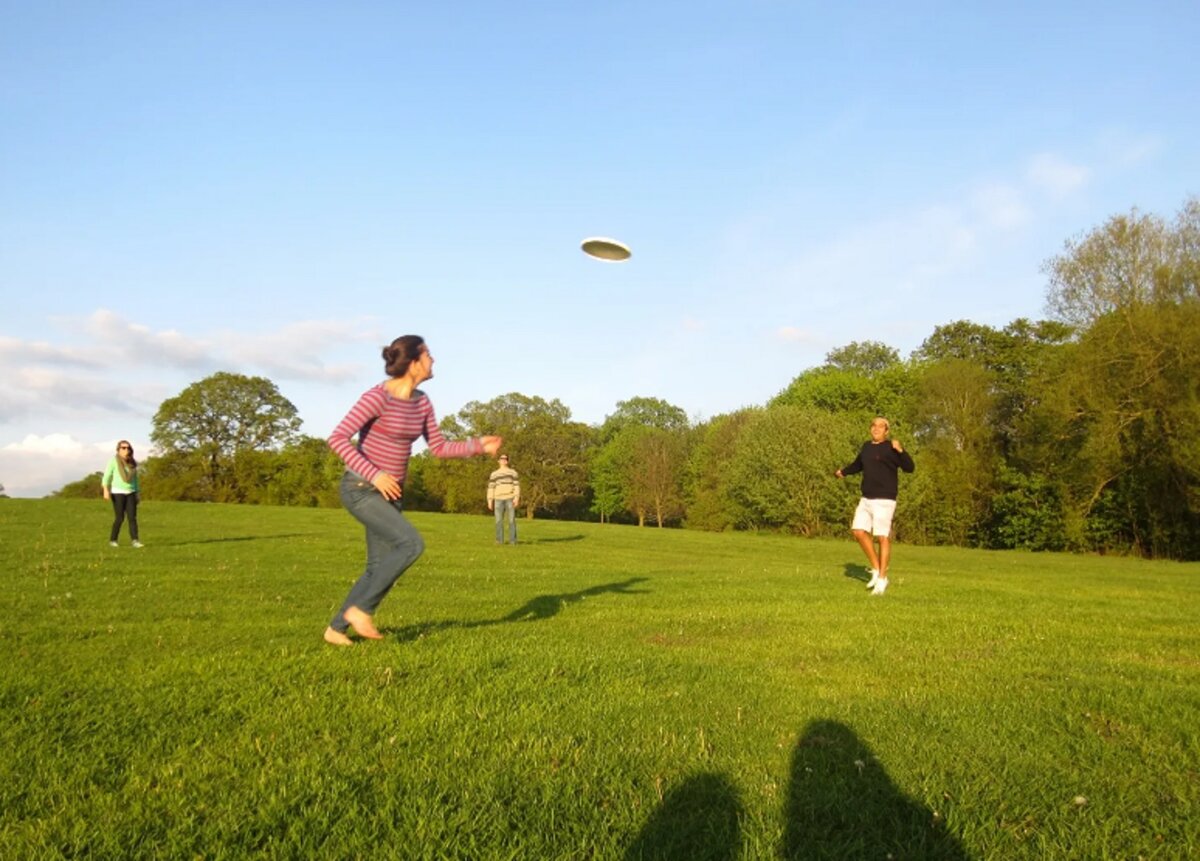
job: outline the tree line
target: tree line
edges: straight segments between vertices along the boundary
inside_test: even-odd
[[[854,457],[873,415],[885,415],[918,464],[916,474],[905,476],[895,533],[901,541],[981,547],[1114,552],[1183,559],[1200,557],[1200,201],[1192,197],[1172,220],[1133,210],[1065,243],[1062,252],[1046,262],[1048,320],[1017,319],[1000,329],[963,320],[939,326],[907,358],[879,341],[855,342],[828,352],[824,364],[803,371],[766,404],[693,422],[681,408],[654,397],[631,396],[596,426],[577,422],[561,402],[515,392],[468,405],[441,422],[447,438],[500,433],[521,479],[526,515],[716,530],[771,530],[807,535],[844,535],[857,495],[856,483],[835,481],[831,473]],[[218,372],[161,404],[150,435],[158,454],[144,462],[146,498],[336,507],[341,463],[320,439],[302,436],[296,408],[266,379]],[[438,460],[424,454],[412,458],[405,497],[409,509],[451,512],[482,512],[489,462]],[[99,473],[60,490],[58,495],[99,494]]]

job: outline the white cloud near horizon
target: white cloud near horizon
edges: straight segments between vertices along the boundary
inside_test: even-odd
[[[23,439],[0,447],[0,480],[7,494],[14,497],[31,496],[43,496],[65,485],[98,471],[102,471],[115,451],[116,439],[93,442],[84,442],[67,433],[52,433],[45,435],[27,434]],[[150,450],[147,442],[131,440],[135,451],[140,455]]]
[[[102,308],[82,317],[59,316],[47,321],[58,329],[62,340],[0,336],[0,479],[10,495],[43,495],[104,466],[111,451],[111,431],[122,427],[147,429],[161,401],[218,369],[266,377],[277,383],[323,386],[344,382],[362,373],[363,363],[339,359],[339,354],[360,355],[363,343],[382,344],[373,319],[293,321],[264,331],[225,330],[197,333],[173,328],[158,330]],[[90,434],[106,437],[97,442]]]
[[[361,366],[355,363],[331,362],[323,357],[344,346],[378,341],[379,334],[368,320],[295,321],[272,330],[253,332],[231,330],[195,335],[172,329],[157,331],[101,307],[84,318],[60,316],[52,320],[71,341],[71,347],[40,341],[26,341],[9,336],[0,336],[0,370],[24,372],[28,376],[37,377],[36,369],[46,365],[66,365],[130,373],[171,369],[192,373],[225,369],[247,373],[262,372],[285,379],[318,382],[341,382],[354,374]]]

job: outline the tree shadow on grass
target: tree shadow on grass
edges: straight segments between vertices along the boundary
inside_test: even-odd
[[[625,854],[626,861],[729,861],[739,856],[741,848],[740,823],[743,813],[740,797],[727,778],[719,774],[703,773],[689,778],[667,794]]]
[[[969,856],[955,836],[948,832],[940,816],[898,790],[870,749],[846,726],[835,721],[817,720],[808,725],[794,752],[785,805],[784,859],[852,859],[917,858],[941,861],[969,861]]]
[[[848,578],[856,580],[864,584],[870,582],[870,571],[865,565],[854,563],[845,563],[844,568],[844,576]]]
[[[553,617],[562,611],[565,606],[593,597],[611,593],[627,595],[646,594],[649,590],[631,588],[649,578],[635,577],[628,580],[594,586],[577,592],[537,596],[502,618],[467,622],[451,620],[421,623],[395,628],[382,628],[381,632],[390,638],[403,642],[410,642],[436,632],[452,628],[469,629],[518,622],[532,622]]]

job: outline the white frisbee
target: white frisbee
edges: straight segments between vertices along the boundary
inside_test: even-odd
[[[595,258],[607,261],[622,261],[628,259],[631,255],[630,249],[624,244],[614,239],[605,237],[591,237],[584,240],[581,244],[582,251]]]

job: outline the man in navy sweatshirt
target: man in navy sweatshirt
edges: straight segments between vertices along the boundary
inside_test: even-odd
[[[911,473],[916,469],[913,460],[898,441],[888,439],[890,427],[887,418],[875,417],[870,428],[871,439],[864,444],[855,460],[834,473],[839,478],[862,472],[862,494],[852,522],[852,532],[869,560],[871,578],[867,586],[873,596],[882,595],[886,589],[890,554],[890,534],[898,490],[898,469]],[[877,555],[874,542],[876,538],[880,544]]]

